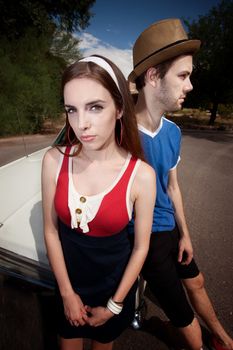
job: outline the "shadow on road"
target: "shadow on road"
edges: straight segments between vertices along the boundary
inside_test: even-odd
[[[213,131],[209,130],[210,131],[199,130],[185,129],[181,129],[182,131],[182,135],[187,136],[193,137],[199,139],[205,139],[214,142],[226,143],[233,142],[233,132],[218,131],[214,130]]]

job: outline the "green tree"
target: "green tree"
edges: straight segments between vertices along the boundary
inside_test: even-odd
[[[73,0],[42,0],[38,1],[34,0],[0,0],[0,33],[8,37],[9,38],[23,36],[29,27],[37,28],[38,34],[47,30],[47,25],[53,22],[56,26],[56,28],[70,32],[81,29],[84,29],[89,23],[90,18],[92,15],[90,11],[91,6],[94,4],[95,0],[79,0],[81,1]]]
[[[55,118],[61,114],[60,85],[61,74],[67,63],[80,57],[80,53],[78,49],[78,39],[73,37],[71,31],[86,27],[91,16],[89,9],[95,0],[72,1],[68,0],[51,1],[47,0],[40,1],[30,0],[23,0],[19,1],[13,0],[4,1],[0,0],[0,87],[1,91],[0,102],[0,136],[20,133],[35,133],[41,130],[45,118]]]
[[[214,124],[219,104],[233,103],[233,67],[232,63],[233,51],[233,0],[222,0],[218,5],[212,8],[208,14],[204,16],[200,16],[198,20],[190,23],[186,20],[185,22],[189,30],[189,34],[190,38],[197,38],[201,40],[202,44],[201,48],[196,57],[195,69],[192,76],[194,88],[193,92],[190,96],[190,100],[197,103],[201,106],[211,106],[211,114],[209,122],[210,125]]]
[[[60,83],[59,79],[65,66],[64,61],[49,54],[48,49],[49,45],[47,36],[41,36],[35,41],[35,37],[33,31],[28,33],[16,42],[14,42],[14,50],[8,40],[0,40],[0,63],[2,68],[0,74],[0,84],[2,93],[0,100],[0,135],[18,134],[19,132],[28,133],[35,133],[40,131],[45,117],[49,116],[56,118],[60,112]]]
[[[65,62],[70,63],[71,63],[81,57],[78,47],[79,42],[78,38],[73,36],[71,33],[58,30],[54,33],[52,44],[50,50],[50,51],[54,56],[62,58]]]

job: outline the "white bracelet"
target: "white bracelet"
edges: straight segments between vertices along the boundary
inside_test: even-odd
[[[112,313],[116,315],[120,314],[121,310],[122,312],[123,306],[124,305],[120,305],[115,302],[114,302],[112,298],[111,298],[108,300],[107,307]]]

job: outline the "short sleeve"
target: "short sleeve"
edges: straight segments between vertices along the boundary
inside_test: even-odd
[[[180,155],[181,145],[181,131],[179,127],[175,124],[174,124],[172,133],[173,153],[172,167],[169,169],[171,170],[175,169],[179,163],[181,159]]]

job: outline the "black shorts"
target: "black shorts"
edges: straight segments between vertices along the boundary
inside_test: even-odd
[[[151,235],[150,247],[148,255],[142,270],[142,277],[146,280],[151,291],[156,297],[165,313],[175,327],[186,327],[193,321],[194,315],[193,311],[187,299],[182,283],[181,279],[193,278],[198,276],[199,270],[194,260],[191,261],[189,265],[183,265],[177,261],[178,254],[179,234],[177,226],[173,231],[156,232]]]

